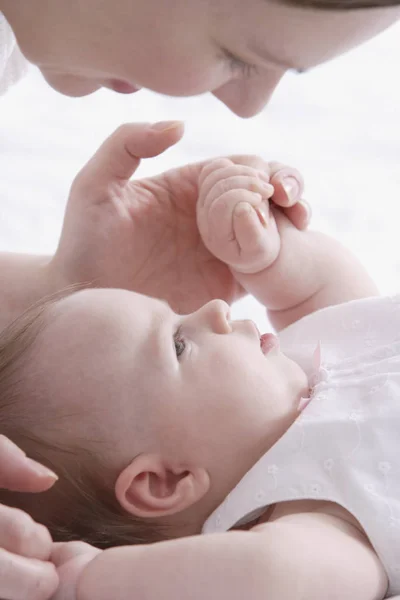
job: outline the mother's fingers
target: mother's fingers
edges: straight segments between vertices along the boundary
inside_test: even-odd
[[[35,492],[40,492],[49,489],[57,479],[57,476],[50,470],[29,458],[10,440],[3,435],[0,435],[0,488],[5,488],[12,491]]]
[[[53,545],[51,536],[47,528],[40,524],[35,522],[28,514],[18,509],[3,505],[0,505],[0,548],[16,554],[31,558],[47,561],[51,555]]]
[[[131,177],[138,167],[141,159],[157,156],[180,140],[184,132],[184,124],[179,121],[168,121],[154,124],[144,123],[135,123],[122,125],[104,142],[77,177],[80,185],[85,185],[86,180],[90,187],[91,195],[95,186],[100,189],[112,182],[125,182]]]
[[[23,557],[11,553],[6,550],[0,548],[0,597],[4,600],[48,600],[54,593],[58,586],[59,581],[55,566],[51,563]]]
[[[288,218],[290,219],[294,226],[301,230],[308,227],[311,217],[311,207],[302,197],[304,189],[304,181],[302,176],[298,170],[287,166],[277,162],[270,162],[270,181],[274,188],[274,193],[272,197],[272,201],[281,208]]]
[[[290,220],[297,229],[302,230],[307,228],[310,222],[312,214],[311,206],[306,200],[302,199],[292,206],[281,209]]]
[[[296,169],[277,162],[269,162],[270,174],[270,181],[274,188],[273,200],[278,206],[285,207],[292,206],[301,199],[304,189],[304,181],[300,172]]]

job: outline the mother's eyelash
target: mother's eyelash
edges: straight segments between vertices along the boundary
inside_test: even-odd
[[[254,74],[258,74],[258,66],[247,63],[241,59],[232,54],[229,50],[224,49],[224,57],[228,60],[230,69],[234,74],[239,70],[242,77],[248,78]]]

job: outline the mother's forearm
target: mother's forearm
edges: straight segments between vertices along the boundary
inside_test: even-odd
[[[28,308],[43,297],[55,291],[51,287],[49,279],[48,267],[51,257],[23,254],[6,253],[0,253],[0,331]]]

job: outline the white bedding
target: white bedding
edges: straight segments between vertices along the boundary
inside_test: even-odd
[[[241,152],[258,153],[267,158],[284,161],[301,169],[306,179],[306,197],[313,204],[315,226],[335,235],[351,247],[365,263],[385,294],[400,291],[400,22],[379,37],[348,55],[303,75],[287,75],[266,111],[247,122],[237,118],[210,96],[187,99],[166,98],[147,92],[126,97],[103,91],[91,97],[73,100],[58,95],[46,86],[35,69],[31,70],[27,78],[0,99],[0,250],[46,253],[55,249],[61,226],[64,208],[71,179],[107,135],[124,121],[152,121],[181,118],[186,121],[187,132],[183,142],[163,156],[143,163],[139,173],[147,175],[181,164],[216,155]],[[237,306],[235,315],[255,317],[261,327],[265,327],[264,311],[254,302],[247,299]]]

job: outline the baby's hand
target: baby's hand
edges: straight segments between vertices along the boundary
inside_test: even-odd
[[[303,187],[302,177],[297,170],[282,166],[278,163],[265,164],[265,170],[234,163],[229,159],[221,158],[211,162],[202,171],[199,182],[199,197],[197,207],[197,221],[199,230],[205,245],[215,256],[237,271],[245,273],[256,273],[270,266],[276,259],[280,250],[280,235],[274,215],[277,206],[281,207],[296,228],[302,229],[307,226],[309,219],[308,206],[300,200]],[[289,199],[282,185],[282,179],[288,179],[297,184],[297,193]]]
[[[50,600],[76,600],[78,593],[78,582],[80,577],[86,566],[102,551],[84,542],[67,542],[63,543],[54,543],[51,559],[57,570],[60,582],[57,590]]]

